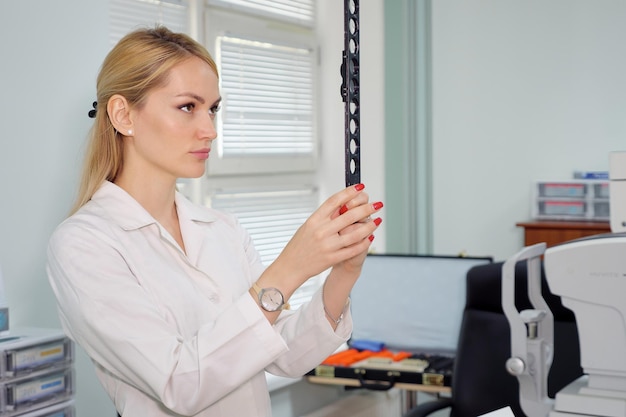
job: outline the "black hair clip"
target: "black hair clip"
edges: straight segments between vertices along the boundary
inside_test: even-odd
[[[89,119],[90,118],[94,118],[96,117],[97,107],[97,101],[94,101],[92,105],[93,107],[93,109],[88,112]]]

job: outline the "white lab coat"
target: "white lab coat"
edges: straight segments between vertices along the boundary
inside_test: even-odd
[[[300,376],[313,368],[348,339],[352,324],[348,307],[342,322],[334,332],[325,317],[320,292],[307,304],[295,311],[284,311],[272,327],[247,291],[263,271],[263,267],[248,235],[232,216],[193,204],[177,193],[176,204],[187,255],[172,238],[126,191],[106,181],[88,203],[59,226],[51,238],[48,250],[48,276],[57,299],[61,323],[66,333],[87,352],[95,364],[98,377],[123,417],[198,416],[270,416],[271,411],[264,370],[282,376]]]

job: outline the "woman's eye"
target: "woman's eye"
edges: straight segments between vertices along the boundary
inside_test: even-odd
[[[221,107],[221,103],[214,106],[209,109],[209,113],[212,115],[216,115],[215,114],[220,111]]]
[[[194,108],[195,107],[194,104],[190,103],[179,107],[182,111],[190,113]]]

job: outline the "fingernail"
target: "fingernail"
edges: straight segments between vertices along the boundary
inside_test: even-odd
[[[365,185],[361,183],[359,183],[354,186],[357,191],[360,191],[364,189],[365,187]]]
[[[346,205],[345,204],[340,207],[339,212],[340,215],[343,214],[348,211],[348,209]]]
[[[373,221],[377,227],[378,226],[381,224],[382,220],[383,219],[379,217],[373,220]]]
[[[374,239],[374,235],[370,235],[368,238],[371,243]]]
[[[377,203],[373,203],[373,208],[376,210],[378,210],[382,208],[383,207],[383,203],[381,202],[375,202]]]

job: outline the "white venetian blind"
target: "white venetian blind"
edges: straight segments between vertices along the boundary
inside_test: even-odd
[[[311,50],[270,43],[225,36],[220,36],[217,40],[217,56],[221,74],[221,88],[224,104],[221,114],[219,153],[222,158],[232,158],[274,156],[312,156],[314,151],[314,77],[313,54]]]
[[[144,27],[153,27],[157,24],[161,24],[167,27],[172,31],[186,33],[188,32],[188,11],[187,2],[183,0],[110,0],[109,12],[110,16],[110,36],[111,48],[125,35],[132,30]]]
[[[307,26],[313,26],[315,14],[315,0],[208,0],[209,4],[236,9],[259,15],[292,22]]]
[[[319,197],[317,191],[310,187],[293,187],[291,188],[243,190],[226,190],[216,191],[210,196],[211,206],[216,209],[234,214],[251,236],[264,264],[268,265],[275,260],[291,237],[317,207]],[[305,283],[290,299],[291,307],[296,308],[309,299],[312,293],[319,285],[319,278],[313,278]]]

